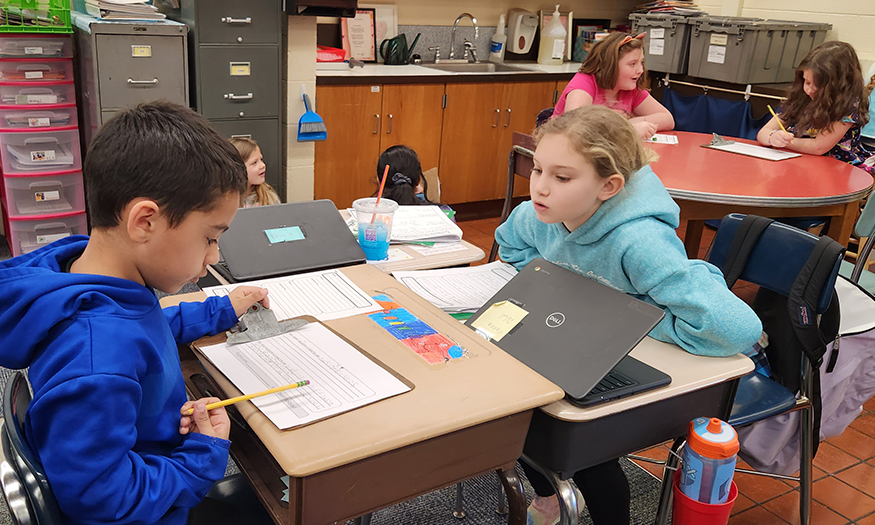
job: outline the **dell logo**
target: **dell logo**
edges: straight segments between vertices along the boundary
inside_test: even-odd
[[[557,312],[549,315],[546,319],[546,325],[551,328],[555,328],[561,326],[565,321],[565,316],[562,312]]]

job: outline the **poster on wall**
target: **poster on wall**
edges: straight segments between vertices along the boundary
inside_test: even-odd
[[[375,62],[377,57],[376,48],[376,14],[374,9],[358,8],[354,18],[341,18],[341,38],[346,61],[351,57],[367,62]]]
[[[359,3],[359,8],[366,9],[375,9],[375,38],[378,48],[384,39],[390,39],[398,35],[397,8],[395,5],[381,4],[363,4]],[[382,57],[378,53],[377,62],[383,62]]]

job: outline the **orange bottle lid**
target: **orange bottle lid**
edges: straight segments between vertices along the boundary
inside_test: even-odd
[[[737,455],[739,448],[739,444],[737,434],[733,427],[717,418],[696,418],[690,422],[687,444],[694,451],[704,457],[715,459],[724,459]]]

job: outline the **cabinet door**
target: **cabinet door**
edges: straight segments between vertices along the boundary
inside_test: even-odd
[[[499,83],[446,84],[447,104],[443,117],[439,173],[441,184],[442,200],[450,204],[503,198],[504,192],[496,189],[506,181],[506,160],[502,163],[496,163],[501,139],[503,85]]]
[[[185,54],[185,40],[182,36],[130,35],[119,35],[99,34],[96,38],[97,57],[99,61],[98,74],[100,104],[103,109],[115,108],[119,109],[154,100],[163,99],[185,105],[188,105]]]
[[[514,131],[531,134],[534,130],[538,113],[544,109],[551,107],[556,83],[552,82],[526,82],[508,83],[504,85],[504,104],[499,152],[496,162],[502,163],[506,170],[510,150],[512,146],[512,136]],[[515,183],[514,196],[524,196],[529,194],[528,185],[524,180],[518,179]],[[501,195],[506,194],[506,174],[496,189],[501,191]]]
[[[393,145],[402,144],[408,146],[417,152],[423,171],[437,167],[440,159],[442,117],[443,117],[442,101],[444,93],[444,84],[413,84],[409,85],[383,85],[382,114],[381,151]]]
[[[382,93],[378,86],[354,85],[350,86],[317,86],[316,95],[317,110],[327,126],[327,141],[315,142],[315,184],[314,191],[316,199],[330,199],[340,208],[350,207],[353,200],[372,195],[375,191],[374,183],[377,159],[380,152]]]
[[[203,45],[198,48],[199,55],[198,74],[200,74],[198,108],[199,112],[208,118],[228,118],[279,117],[281,98],[277,80],[280,74],[278,70],[278,46],[207,46]]]

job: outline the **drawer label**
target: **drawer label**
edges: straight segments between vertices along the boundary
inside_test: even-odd
[[[371,86],[371,91],[372,93],[376,93],[380,92],[380,86],[378,85],[374,85],[376,86]]]
[[[46,117],[28,117],[28,127],[45,127],[50,126],[50,118]]]
[[[710,37],[710,44],[715,45],[720,45],[725,46],[728,42],[728,35],[724,34],[712,34]]]
[[[720,64],[724,64],[725,60],[726,52],[726,47],[724,46],[710,45],[708,53],[707,62]]]
[[[139,58],[150,58],[152,55],[151,45],[131,45],[132,53],[132,57]]]
[[[662,39],[660,38],[664,38],[665,32],[665,28],[652,28],[650,31],[650,38],[652,39],[657,38]]]
[[[55,241],[59,240],[63,238],[71,236],[71,232],[65,232],[65,233],[38,235],[36,236],[36,240],[37,244],[48,244]]]
[[[250,76],[251,70],[250,62],[230,62],[230,76]]]
[[[33,94],[29,95],[15,95],[15,105],[32,104],[54,104],[58,103],[58,95],[36,95]]]
[[[45,150],[43,151],[30,151],[32,162],[53,161],[56,159],[55,150]]]
[[[25,46],[24,49],[25,55],[40,55],[44,54],[43,49],[41,46]]]
[[[665,41],[664,39],[657,39],[651,38],[649,48],[649,55],[656,56],[660,56],[664,55]]]
[[[25,78],[28,79],[42,79],[43,77],[43,72],[41,71],[26,71],[25,74]]]
[[[52,201],[60,199],[60,193],[57,189],[53,191],[49,191],[35,192],[35,198],[36,202]]]

